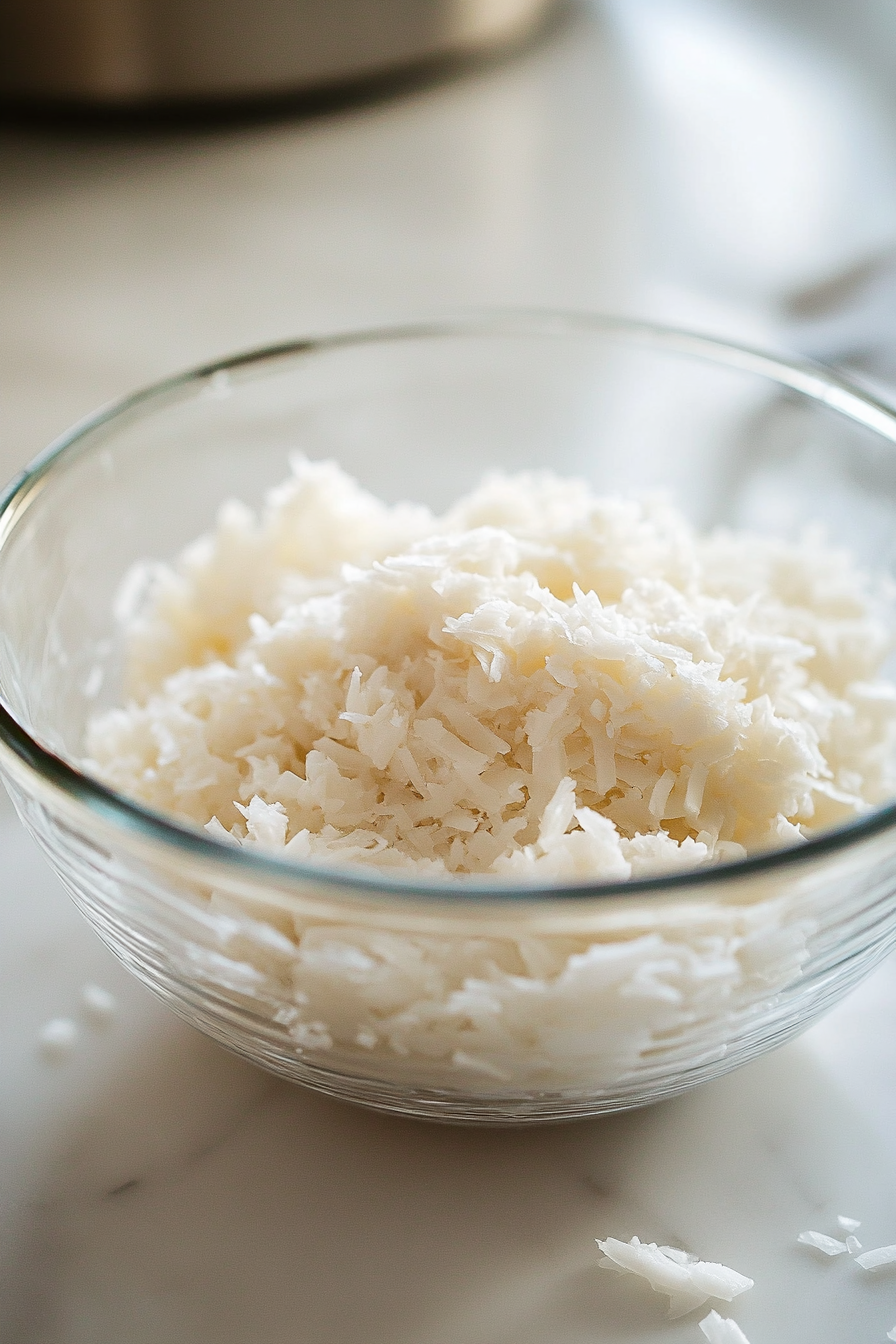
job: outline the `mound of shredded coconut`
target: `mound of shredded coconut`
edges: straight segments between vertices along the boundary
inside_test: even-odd
[[[628,1243],[612,1238],[597,1243],[604,1256],[600,1263],[602,1268],[634,1274],[644,1278],[655,1291],[669,1295],[669,1316],[674,1319],[687,1314],[711,1299],[719,1299],[729,1302],[755,1285],[753,1280],[721,1264],[700,1261],[696,1256],[674,1247],[642,1243],[637,1236]]]
[[[542,473],[491,477],[439,519],[420,506],[385,506],[332,464],[295,459],[291,479],[270,493],[260,517],[236,502],[221,508],[215,529],[170,565],[147,565],[129,575],[117,604],[128,642],[128,701],[89,724],[87,768],[114,787],[227,843],[264,848],[296,860],[367,865],[429,877],[476,874],[514,880],[619,879],[711,863],[782,845],[857,816],[896,793],[896,688],[878,674],[890,641],[872,584],[846,554],[809,532],[797,543],[726,531],[700,537],[668,503],[596,496],[585,482]]]

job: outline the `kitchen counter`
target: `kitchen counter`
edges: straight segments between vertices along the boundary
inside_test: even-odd
[[[896,1279],[819,1257],[794,1241],[806,1226],[834,1233],[837,1212],[861,1218],[867,1247],[896,1240],[896,965],[889,963],[803,1040],[688,1097],[632,1115],[530,1132],[455,1131],[367,1115],[273,1080],[227,1055],[173,1018],[114,962],[72,907],[6,806],[0,812],[0,962],[0,1338],[12,1344],[567,1344],[703,1340],[693,1321],[665,1322],[664,1301],[635,1282],[599,1272],[595,1236],[676,1242],[756,1278],[734,1312],[753,1344],[871,1344],[896,1323]],[[304,333],[500,302],[598,308],[659,315],[756,338],[775,339],[785,298],[882,246],[896,211],[878,182],[886,145],[867,164],[868,210],[834,211],[791,271],[759,249],[746,271],[731,231],[712,265],[672,241],[687,228],[680,194],[661,210],[649,146],[657,117],[681,136],[681,89],[650,83],[649,43],[632,25],[649,17],[647,0],[601,23],[588,9],[573,10],[541,44],[511,60],[393,98],[301,120],[283,115],[247,124],[131,130],[8,126],[0,132],[0,470],[7,477],[73,419],[134,386],[226,351]],[[37,1046],[42,1024],[61,1015],[80,1023],[70,1055],[53,1062]],[[87,981],[113,992],[117,1009],[104,1029],[84,1020],[79,994]]]

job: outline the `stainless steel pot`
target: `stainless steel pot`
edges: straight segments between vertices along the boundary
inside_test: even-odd
[[[526,34],[550,8],[553,0],[0,0],[0,97],[75,101],[111,106],[173,101],[255,97],[326,87],[513,40]]]

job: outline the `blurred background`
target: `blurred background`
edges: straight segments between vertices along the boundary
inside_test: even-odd
[[[0,474],[8,476],[73,419],[134,386],[230,350],[304,333],[491,304],[566,306],[653,316],[854,365],[886,386],[896,318],[896,5],[887,0],[631,0],[254,0],[7,0],[0,14]]]

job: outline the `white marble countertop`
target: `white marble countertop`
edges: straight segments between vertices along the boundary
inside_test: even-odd
[[[751,1274],[757,1285],[735,1310],[752,1344],[880,1344],[896,1321],[896,1275],[864,1276],[851,1264],[820,1260],[793,1240],[805,1226],[831,1232],[837,1212],[862,1218],[868,1245],[896,1240],[896,965],[889,963],[803,1040],[687,1098],[630,1116],[524,1133],[455,1131],[374,1117],[277,1082],[228,1056],[174,1019],[117,965],[75,912],[6,807],[0,813],[0,1338],[12,1344],[569,1344],[702,1340],[693,1320],[665,1323],[662,1298],[597,1270],[596,1236],[671,1240]],[[427,90],[313,119],[177,131],[0,130],[0,471],[8,477],[54,434],[104,399],[214,354],[301,333],[488,303],[540,304],[648,312],[748,335],[774,336],[781,299],[896,238],[896,208],[880,181],[889,141],[866,137],[866,176],[818,178],[775,212],[765,206],[763,244],[745,259],[745,229],[727,228],[707,190],[710,143],[686,130],[700,81],[682,57],[681,80],[651,81],[650,0],[608,6],[610,29],[581,9],[530,53]],[[659,119],[694,191],[663,196],[643,136]],[[788,153],[801,163],[826,127],[804,114],[824,82],[824,60],[792,120]],[[82,1031],[68,1059],[50,1064],[36,1045],[43,1023],[73,1016]],[[114,993],[118,1008],[104,1031],[81,1021],[80,988],[90,980]],[[754,54],[767,82],[741,83],[741,135],[771,85],[761,43]],[[700,202],[707,240],[699,259],[672,240],[695,235],[686,217]],[[811,245],[782,270],[781,250],[801,221]]]

